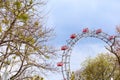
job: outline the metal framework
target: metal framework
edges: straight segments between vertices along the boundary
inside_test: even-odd
[[[71,35],[69,40],[67,40],[67,44],[61,47],[62,52],[63,50],[62,57],[62,61],[57,64],[57,66],[60,66],[61,68],[61,70],[63,77],[64,80],[70,80],[72,72],[71,73],[70,65],[70,61],[72,50],[72,49],[77,42],[80,41],[81,38],[92,37],[97,38],[103,41],[107,44],[108,47],[114,44],[115,38],[117,36],[112,36],[107,34],[107,33],[102,32],[102,30],[100,29],[91,31],[90,32],[88,28],[84,28],[86,29],[83,29],[82,33],[77,34],[73,34]]]

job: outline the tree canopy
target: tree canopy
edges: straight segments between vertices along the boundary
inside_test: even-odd
[[[82,64],[82,69],[81,69],[75,73],[77,79],[74,80],[77,80],[83,79],[88,80],[110,80],[112,78],[115,80],[119,80],[120,78],[120,72],[118,62],[117,62],[115,57],[110,55],[111,54],[101,54],[99,55],[95,58],[91,59],[93,58],[90,58],[84,61],[83,66]]]
[[[41,0],[0,0],[0,72],[1,76],[7,74],[9,74],[9,78],[12,80],[21,80],[24,78],[30,77],[35,74],[45,73],[43,72],[46,71],[56,71],[56,68],[52,63],[51,59],[55,59],[53,58],[56,57],[55,51],[56,51],[53,47],[47,44],[49,41],[52,35],[53,31],[53,29],[47,28],[48,27],[44,26],[43,19],[44,21],[40,8],[46,4]],[[32,74],[27,74],[30,73]]]

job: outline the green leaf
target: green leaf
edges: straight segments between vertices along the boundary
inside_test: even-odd
[[[2,26],[0,26],[0,32],[2,32]]]
[[[33,0],[30,0],[30,4],[34,3],[33,2]]]
[[[17,1],[13,4],[16,5],[17,9],[21,8],[22,5],[21,2]]]
[[[28,14],[22,14],[18,16],[18,19],[20,19],[24,21],[27,21],[29,18]]]
[[[25,36],[21,34],[17,33],[19,34],[19,38],[24,40]]]
[[[37,20],[34,24],[36,25],[34,26],[38,26],[39,24]]]
[[[5,64],[10,65],[10,61],[6,61]]]
[[[47,59],[51,58],[49,56],[45,56],[46,60]]]
[[[1,23],[7,24],[10,22],[6,19],[1,21],[3,22]]]
[[[27,37],[26,36],[25,41],[26,41],[32,44],[36,43],[35,42],[34,38],[31,36]]]
[[[16,59],[16,56],[11,57],[14,59]]]

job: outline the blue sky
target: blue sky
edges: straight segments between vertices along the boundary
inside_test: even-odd
[[[104,32],[111,34],[115,34],[115,26],[120,24],[120,0],[49,0],[47,6],[48,10],[50,11],[48,15],[48,22],[47,26],[49,27],[53,27],[55,32],[56,36],[52,42],[52,44],[53,44],[59,48],[67,42],[65,42],[68,38],[69,40],[69,35],[73,33],[81,33],[81,30],[85,27],[87,27],[91,29],[91,30],[100,28],[103,29]],[[73,51],[72,58],[72,60],[71,61],[73,66],[72,67],[73,70],[77,70],[80,66],[80,63],[85,60],[86,57],[92,56],[92,57],[99,53],[103,52],[105,51],[104,46],[105,44],[101,41],[97,39],[91,39],[87,38],[89,39],[84,39],[80,41],[78,45],[76,45]],[[53,75],[55,74],[50,74],[50,76],[48,76],[48,80],[61,80],[60,74],[59,76]]]

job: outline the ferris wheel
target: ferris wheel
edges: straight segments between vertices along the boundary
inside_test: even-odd
[[[72,63],[70,61],[71,57],[72,49],[79,40],[80,42],[80,39],[88,37],[95,38],[97,38],[101,40],[106,43],[109,48],[110,46],[114,45],[116,37],[118,36],[114,35],[110,35],[102,31],[102,29],[92,30],[87,29],[89,28],[85,28],[80,32],[82,33],[74,34],[70,35],[70,37],[67,41],[66,45],[63,45],[61,48],[62,52],[63,50],[62,55],[62,60],[59,62],[57,64],[58,67],[62,67],[61,68],[62,75],[64,80],[71,80],[71,77],[72,73],[70,65]]]

